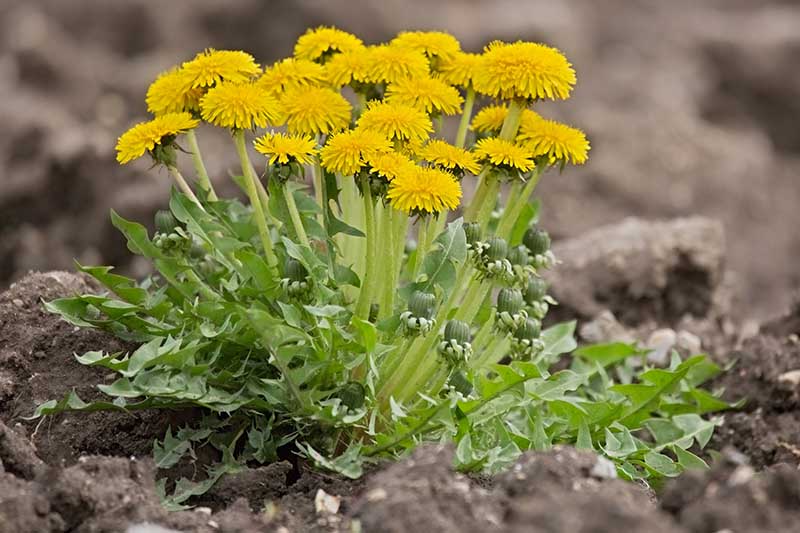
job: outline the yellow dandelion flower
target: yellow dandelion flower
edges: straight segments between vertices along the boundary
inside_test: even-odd
[[[166,113],[146,122],[138,123],[120,136],[116,144],[117,160],[120,164],[125,164],[142,156],[147,152],[151,152],[158,146],[163,146],[170,143],[178,135],[194,128],[199,124],[199,120],[194,118],[190,113],[181,112],[179,113]]]
[[[415,166],[415,164],[409,157],[402,153],[393,150],[388,152],[377,152],[366,157],[366,163],[370,166],[372,173],[385,178],[390,181],[394,179],[398,174],[408,170],[409,166]]]
[[[509,109],[505,106],[499,105],[490,105],[481,109],[474,117],[471,123],[471,129],[478,133],[495,133],[500,131],[507,115]]]
[[[436,71],[441,78],[447,83],[464,87],[468,87],[472,81],[479,66],[481,61],[481,55],[472,53],[459,52],[451,56],[440,59],[436,66]]]
[[[476,174],[480,171],[480,166],[474,154],[462,148],[459,148],[441,140],[430,140],[418,153],[422,158],[439,167],[450,170],[457,174],[463,173],[465,171]]]
[[[538,98],[567,99],[576,81],[575,72],[566,58],[559,50],[542,44],[527,42],[506,43],[495,41],[486,47],[473,81],[476,91],[497,98],[511,99],[516,97],[533,99]]]
[[[191,80],[191,87],[210,87],[222,81],[227,81],[235,83],[242,83],[247,82],[261,73],[260,67],[253,57],[248,53],[241,51],[208,49],[196,55],[193,60],[183,63],[182,68],[187,78]]]
[[[583,131],[558,122],[541,118],[537,120],[531,120],[521,123],[517,141],[526,146],[535,156],[547,155],[551,163],[558,161],[565,163],[570,162],[574,164],[584,164],[588,158],[588,152],[590,148],[590,144]]]
[[[391,142],[383,135],[378,132],[357,128],[335,134],[330,137],[321,151],[321,163],[326,170],[344,175],[352,175],[356,173],[365,165],[367,160],[379,153],[391,151]]]
[[[435,168],[414,166],[406,168],[401,172],[390,182],[387,197],[394,208],[410,214],[437,214],[445,210],[452,210],[458,207],[462,194],[461,187],[451,174]]]
[[[280,123],[279,102],[262,87],[253,82],[240,84],[232,82],[222,82],[208,91],[201,101],[200,105],[202,118],[208,122],[221,127],[235,129],[250,129],[254,127],[265,127],[269,125],[276,125]]]
[[[437,31],[408,31],[399,33],[389,44],[423,52],[428,58],[436,58],[445,59],[450,58],[460,52],[461,48],[457,39],[449,33]]]
[[[326,87],[305,87],[286,92],[281,100],[281,107],[289,133],[313,134],[325,134],[344,129],[349,126],[352,112],[352,105],[338,92]]]
[[[374,83],[392,83],[404,78],[425,76],[429,75],[429,64],[427,58],[422,52],[408,48],[388,45],[379,45],[368,48],[367,80]]]
[[[342,87],[353,82],[366,82],[368,77],[368,72],[370,64],[369,55],[366,48],[340,53],[332,57],[326,62],[324,67],[328,83],[335,87]]]
[[[296,58],[314,61],[324,58],[332,52],[349,52],[364,46],[362,41],[354,35],[336,28],[321,26],[317,28],[307,30],[306,33],[299,37],[294,48],[294,54]]]
[[[176,113],[186,111],[199,111],[199,101],[203,94],[202,88],[191,88],[191,81],[182,69],[177,68],[160,74],[148,89],[146,96],[146,102],[148,110],[155,115],[161,115],[167,113]]]
[[[449,85],[440,79],[426,76],[402,79],[388,86],[386,92],[386,102],[410,105],[422,109],[428,113],[451,115],[459,113],[463,99],[456,88]]]
[[[357,124],[362,128],[376,131],[391,139],[405,140],[424,139],[433,131],[431,119],[425,112],[413,106],[401,104],[384,102],[371,102],[359,119]]]
[[[277,62],[266,70],[258,80],[258,84],[266,89],[271,93],[276,95],[281,92],[311,85],[318,85],[325,82],[325,72],[322,66],[311,61],[303,59],[288,58]]]
[[[268,133],[258,138],[254,141],[254,145],[257,151],[269,157],[269,164],[277,163],[286,164],[295,161],[301,164],[311,164],[313,161],[313,156],[316,150],[316,143],[314,139],[306,135],[297,135],[278,133]]]
[[[500,138],[493,137],[479,140],[476,144],[475,149],[475,154],[479,161],[491,163],[492,165],[502,167],[509,167],[524,172],[531,170],[535,166],[530,153],[526,148]]]

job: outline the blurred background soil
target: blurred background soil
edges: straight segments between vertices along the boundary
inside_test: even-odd
[[[741,295],[733,312],[736,317],[772,316],[786,307],[800,282],[796,261],[800,252],[800,2],[791,0],[629,0],[497,0],[279,1],[37,0],[0,0],[0,289],[32,269],[71,268],[72,262],[112,264],[141,275],[147,266],[131,262],[123,241],[108,222],[109,207],[143,222],[166,203],[167,176],[149,171],[146,160],[121,168],[114,160],[114,140],[131,124],[146,117],[143,93],[159,72],[189,58],[204,47],[241,48],[254,54],[264,65],[291,53],[294,41],[308,26],[331,24],[356,33],[369,43],[387,39],[402,29],[444,29],[456,34],[467,50],[477,51],[492,38],[540,40],[561,48],[575,65],[580,81],[570,101],[540,106],[542,113],[586,129],[593,145],[588,165],[548,175],[541,189],[544,201],[543,224],[557,239],[579,235],[597,226],[635,216],[653,220],[698,213],[722,221],[727,238],[727,258]],[[221,188],[234,168],[229,141],[223,132],[204,130],[199,133],[210,171]]]

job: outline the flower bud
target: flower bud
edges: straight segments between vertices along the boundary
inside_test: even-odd
[[[356,382],[349,382],[337,391],[336,395],[341,401],[341,403],[350,409],[358,409],[364,406],[366,393],[364,386],[360,383]]]
[[[523,242],[531,254],[535,256],[544,254],[549,250],[551,242],[549,235],[546,231],[536,228],[529,228],[526,232],[523,238]]]
[[[511,249],[508,254],[507,258],[512,265],[518,265],[524,267],[528,265],[530,260],[529,254],[527,249],[523,246],[518,246]]]
[[[479,241],[482,236],[482,229],[479,223],[475,222],[466,222],[463,226],[466,238],[467,244],[472,245]]]
[[[179,224],[170,211],[164,210],[158,210],[155,215],[155,225],[156,229],[159,233],[168,234],[172,232]]]
[[[464,371],[458,368],[451,376],[448,382],[449,387],[464,396],[469,396],[473,390],[473,386]]]
[[[290,257],[285,261],[285,276],[292,282],[301,282],[306,281],[308,274],[306,269],[301,262],[294,258]]]
[[[539,322],[532,319],[528,319],[521,325],[520,325],[514,333],[515,340],[520,341],[526,341],[531,342],[540,336],[541,330]]]
[[[443,338],[438,347],[439,352],[450,366],[452,368],[458,368],[464,366],[472,356],[472,347],[470,343],[471,336],[469,324],[458,320],[450,320],[445,327]]]
[[[429,319],[433,318],[436,304],[436,298],[434,294],[421,291],[414,291],[409,300],[408,309],[413,317]]]
[[[496,237],[492,237],[485,242],[489,245],[486,251],[487,258],[491,261],[499,261],[507,258],[508,246],[504,238]]]
[[[540,301],[547,295],[547,283],[541,278],[537,276],[531,276],[528,281],[524,296],[525,302],[530,305]]]
[[[521,311],[524,303],[522,294],[519,289],[511,288],[503,288],[498,293],[496,301],[498,313],[507,313],[511,315],[516,315]]]
[[[450,320],[445,327],[444,334],[444,339],[447,341],[453,340],[460,344],[469,343],[471,339],[470,328],[469,324],[458,320]]]

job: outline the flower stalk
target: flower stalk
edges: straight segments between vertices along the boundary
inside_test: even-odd
[[[254,212],[254,216],[258,230],[264,253],[268,263],[271,267],[276,268],[278,263],[274,250],[265,212],[259,193],[258,184],[259,181],[256,175],[248,154],[243,130],[238,129],[234,131],[233,136],[237,151],[245,178],[246,192]]]
[[[217,201],[218,197],[214,189],[204,163],[197,139],[195,130],[186,131],[186,136],[197,176],[200,187],[206,192],[207,196],[210,201]]]

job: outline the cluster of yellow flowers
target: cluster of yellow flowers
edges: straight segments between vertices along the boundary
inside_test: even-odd
[[[155,119],[135,126],[118,138],[117,160],[124,164],[148,153],[174,170],[174,159],[165,156],[178,136],[187,132],[193,155],[198,151],[194,130],[201,121],[239,133],[245,130],[268,129],[253,142],[256,150],[267,157],[269,165],[318,165],[343,179],[349,176],[386,182],[384,201],[405,213],[423,215],[456,209],[462,196],[460,181],[467,174],[490,174],[523,179],[540,164],[585,163],[590,145],[582,131],[541,117],[527,107],[541,99],[567,99],[577,79],[568,60],[555,48],[528,42],[492,42],[479,54],[463,52],[454,36],[441,32],[403,32],[386,44],[365,45],[358,37],[335,28],[321,27],[308,31],[297,40],[293,57],[281,60],[263,70],[251,55],[241,51],[206,50],[176,68],[160,75],[147,91],[146,104]],[[463,114],[455,144],[441,139],[441,116]],[[201,160],[197,166],[201,187],[213,191]],[[469,123],[477,139],[471,149],[465,148]],[[488,103],[472,118],[476,98]]]

